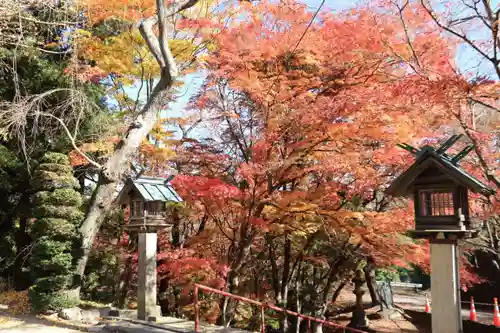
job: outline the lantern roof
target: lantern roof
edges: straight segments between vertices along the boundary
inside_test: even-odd
[[[128,202],[130,190],[134,189],[139,193],[145,202],[150,201],[173,202],[182,202],[182,200],[172,186],[170,182],[173,177],[165,178],[148,177],[144,176],[136,179],[128,178],[115,201],[118,204],[124,204]]]
[[[387,194],[394,196],[405,196],[412,193],[412,187],[418,176],[430,168],[437,168],[450,179],[475,193],[480,193],[484,195],[490,195],[495,194],[495,191],[474,177],[469,174],[459,166],[458,162],[470,152],[475,147],[471,144],[467,146],[460,152],[454,156],[449,156],[446,152],[454,143],[460,139],[461,135],[453,135],[438,149],[428,145],[418,149],[406,144],[397,145],[412,153],[416,158],[415,162],[407,170],[394,180],[386,191]]]

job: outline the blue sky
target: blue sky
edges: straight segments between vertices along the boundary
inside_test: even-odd
[[[203,82],[204,74],[203,72],[198,72],[184,76],[184,80],[185,84],[178,96],[177,100],[169,106],[168,110],[165,110],[164,116],[175,117],[179,117],[183,115],[186,106],[190,98],[198,89]],[[466,46],[460,46],[456,59],[458,65],[461,70],[466,71],[477,66],[480,58],[474,50]],[[339,11],[355,7],[358,2],[357,0],[326,0],[323,9],[327,8],[335,11]],[[484,61],[479,64],[478,71],[484,74],[493,74],[493,67]],[[306,0],[305,2],[312,11],[316,10],[323,0]],[[132,86],[125,89],[134,99],[137,94],[137,88]],[[499,5],[500,0],[492,0],[493,8]],[[200,135],[204,135],[203,130],[197,134]],[[143,94],[141,99],[145,100],[145,94]],[[471,36],[476,37],[481,35]]]

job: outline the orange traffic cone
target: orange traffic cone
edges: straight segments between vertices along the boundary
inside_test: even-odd
[[[426,294],[425,299],[426,297],[425,312],[427,313],[431,313],[431,309],[428,297],[427,296]]]
[[[497,298],[494,298],[494,313],[493,324],[498,327],[500,327],[500,315],[499,311],[498,302]]]
[[[477,322],[477,315],[474,302],[474,297],[471,297],[470,314],[470,320],[475,322],[476,320]]]

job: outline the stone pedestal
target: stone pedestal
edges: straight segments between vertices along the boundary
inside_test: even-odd
[[[139,259],[138,262],[138,289],[137,293],[138,301],[138,308],[137,317],[141,320],[147,320],[151,317],[157,317],[161,316],[158,312],[156,304],[157,288],[157,270],[156,260],[157,248],[157,233],[156,232],[140,232],[138,236]]]
[[[389,281],[384,281],[377,285],[377,292],[379,296],[380,302],[380,309],[379,313],[382,318],[391,320],[401,318],[400,310],[394,307],[394,303],[392,289],[391,285]]]
[[[463,333],[462,325],[459,268],[459,259],[457,245],[456,241],[446,240],[431,240],[430,251],[431,249],[431,292],[432,302],[431,306],[432,326],[432,332],[439,333]]]

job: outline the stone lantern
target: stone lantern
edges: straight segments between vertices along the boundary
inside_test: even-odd
[[[405,144],[399,146],[411,152],[416,158],[415,162],[389,186],[386,192],[390,195],[413,198],[415,211],[415,229],[411,232],[415,238],[425,238],[430,240],[431,246],[431,285],[432,307],[432,331],[442,333],[455,333],[462,332],[460,297],[459,256],[457,249],[457,240],[476,236],[478,231],[471,221],[469,213],[468,195],[469,191],[487,196],[494,194],[494,191],[461,169],[458,163],[463,158],[473,149],[473,145],[469,145],[453,157],[445,152],[460,139],[461,135],[453,135],[437,149],[430,146],[425,146],[419,149]]]
[[[157,240],[157,231],[169,227],[170,224],[166,217],[166,204],[169,202],[178,202],[182,201],[169,182],[174,177],[166,178],[141,177],[137,179],[128,179],[116,199],[116,203],[120,205],[127,205],[130,209],[130,218],[129,223],[126,227],[131,234],[138,233],[139,260],[138,265],[138,289],[137,293],[138,301],[138,319],[144,320],[159,317],[158,308],[156,305],[156,298],[157,294],[156,285],[156,268]]]
[[[400,146],[416,155],[416,161],[390,185],[386,192],[393,196],[405,196],[413,199],[415,211],[415,225],[414,236],[418,238],[434,238],[439,234],[456,239],[472,237],[477,231],[471,221],[469,214],[468,192],[480,193],[487,196],[496,193],[460,168],[458,163],[466,154],[472,150],[473,146],[469,145],[464,150],[453,157],[449,156],[445,153],[461,136],[454,135],[449,139],[438,149],[428,146],[417,149],[405,144]]]

